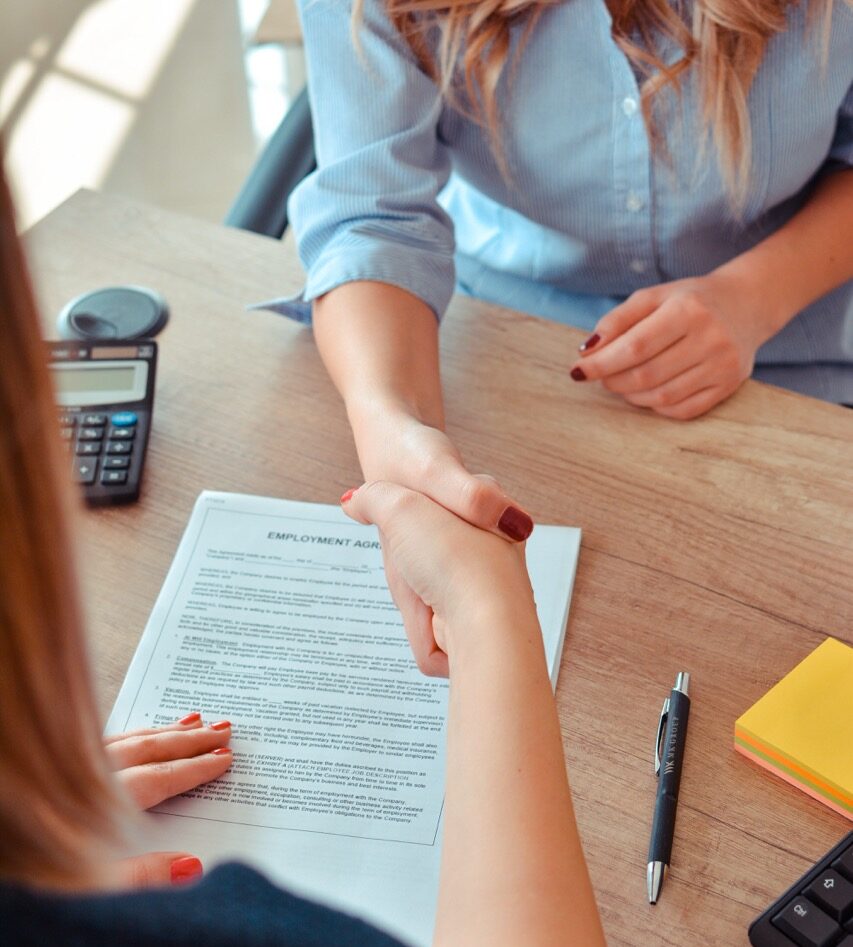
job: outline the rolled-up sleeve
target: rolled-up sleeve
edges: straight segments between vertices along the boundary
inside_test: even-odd
[[[853,84],[851,84],[838,112],[835,133],[825,166],[829,170],[836,170],[853,168]]]
[[[318,169],[298,186],[289,200],[288,213],[308,280],[299,296],[277,302],[273,308],[303,321],[310,321],[310,301],[344,283],[357,280],[373,280],[401,287],[423,300],[440,319],[452,295],[455,279],[453,258],[454,244],[452,221],[435,200],[450,174],[450,160],[437,132],[442,105],[436,84],[422,71],[408,47],[384,15],[381,0],[365,0],[360,36],[361,54],[354,45],[350,28],[351,8],[349,0],[300,0]]]

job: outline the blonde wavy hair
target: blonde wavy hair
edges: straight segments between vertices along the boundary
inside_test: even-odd
[[[690,5],[681,0],[607,0],[613,21],[612,35],[641,77],[642,109],[655,151],[666,155],[666,147],[654,125],[654,101],[664,89],[679,91],[686,72],[694,67],[698,70],[701,107],[700,154],[710,133],[716,148],[721,175],[733,207],[742,207],[748,190],[752,148],[748,103],[749,91],[770,39],[786,29],[788,12],[798,0],[696,0]],[[384,0],[388,17],[447,100],[488,129],[496,157],[505,177],[510,176],[501,145],[497,90],[509,58],[512,29],[520,24],[525,28],[514,61],[539,17],[548,9],[572,0]],[[813,20],[816,7],[823,7],[822,40],[825,61],[834,0],[811,0],[808,13]],[[675,42],[683,55],[669,66],[659,53],[664,42]],[[356,0],[353,12],[354,30],[359,20],[363,0]]]

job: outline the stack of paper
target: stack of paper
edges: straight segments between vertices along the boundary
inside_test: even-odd
[[[829,637],[736,721],[735,728],[735,747],[737,751],[846,817],[853,820],[853,648]]]

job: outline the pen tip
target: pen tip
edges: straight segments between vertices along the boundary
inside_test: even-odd
[[[648,900],[651,905],[656,904],[662,886],[665,864],[659,861],[654,862],[649,862],[647,866],[647,890]]]

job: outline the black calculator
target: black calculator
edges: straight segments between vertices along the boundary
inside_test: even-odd
[[[117,343],[64,341],[47,343],[50,368],[59,409],[60,432],[69,457],[69,475],[81,486],[86,501],[93,505],[127,503],[138,499],[152,415],[157,356],[157,343],[147,340]]]
[[[753,947],[847,947],[853,947],[853,832],[850,832],[843,840],[821,859],[757,919],[749,927],[749,939]]]

